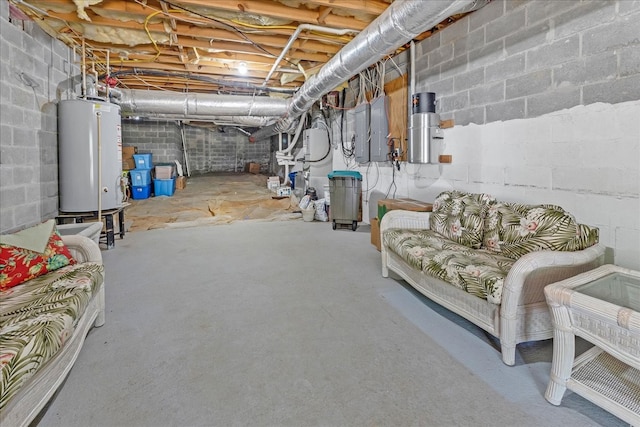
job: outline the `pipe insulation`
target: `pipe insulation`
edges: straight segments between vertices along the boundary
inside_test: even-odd
[[[217,94],[185,93],[162,91],[152,91],[129,89],[120,89],[121,96],[118,101],[122,114],[145,115],[145,114],[172,115],[177,118],[188,119],[192,117],[215,116],[281,116],[287,112],[288,99],[257,96],[221,95]]]
[[[473,11],[487,4],[490,0],[434,0],[428,1],[396,0],[389,7],[323,66],[317,74],[302,85],[299,91],[294,94],[284,117],[270,127],[263,128],[252,134],[250,140],[256,141],[270,136],[278,132],[280,127],[306,111],[323,95],[366,68],[379,61],[399,47],[453,15]]]

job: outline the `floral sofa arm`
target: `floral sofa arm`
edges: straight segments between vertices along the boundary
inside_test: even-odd
[[[61,237],[64,243],[67,247],[76,261],[79,263],[86,262],[94,262],[102,264],[102,255],[99,246],[94,241],[87,237],[79,235],[63,235]]]
[[[547,250],[531,252],[520,257],[511,267],[503,285],[500,315],[501,342],[503,358],[507,355],[515,355],[514,349],[517,341],[521,343],[522,339],[516,339],[516,336],[527,332],[517,330],[517,325],[515,321],[519,309],[524,305],[540,305],[541,321],[550,322],[545,315],[548,310],[544,294],[544,289],[547,285],[595,268],[604,264],[605,247],[599,243],[585,249],[577,251],[555,251]],[[516,360],[504,360],[507,364],[512,365]],[[538,320],[532,316],[530,321],[534,322]],[[553,328],[549,322],[549,328]],[[531,337],[532,341],[537,337]]]
[[[389,275],[387,264],[387,250],[384,241],[384,232],[389,229],[399,228],[402,229],[413,229],[417,230],[430,228],[429,223],[431,212],[419,212],[400,210],[393,210],[386,213],[383,217],[380,223],[381,246],[382,266],[382,277],[388,277]]]

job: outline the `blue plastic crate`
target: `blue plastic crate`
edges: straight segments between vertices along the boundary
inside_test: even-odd
[[[151,179],[151,169],[135,169],[130,171],[131,186],[150,186],[152,182]]]
[[[154,179],[154,190],[155,196],[171,196],[174,194],[176,185],[175,184],[175,178],[170,179]]]
[[[152,155],[151,153],[147,153],[145,154],[134,154],[133,156],[135,164],[135,168],[138,169],[152,169]]]
[[[150,197],[151,189],[151,185],[147,185],[145,186],[133,186],[132,189],[131,195],[132,199],[146,199]]]

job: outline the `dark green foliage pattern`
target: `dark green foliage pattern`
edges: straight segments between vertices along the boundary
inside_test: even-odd
[[[35,372],[58,352],[64,343],[72,335],[78,320],[84,312],[92,296],[104,279],[104,269],[101,264],[91,263],[83,263],[65,267],[30,280],[0,293],[0,412],[19,389]]]

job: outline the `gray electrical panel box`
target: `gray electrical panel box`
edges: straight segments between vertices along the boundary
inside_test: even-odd
[[[370,161],[375,162],[383,162],[389,160],[388,133],[389,135],[388,125],[386,105],[387,101],[387,96],[382,96],[373,100],[370,105]]]
[[[354,138],[355,160],[359,163],[369,162],[370,157],[369,154],[370,120],[370,105],[366,102],[359,105],[354,108],[354,120],[355,140]]]

